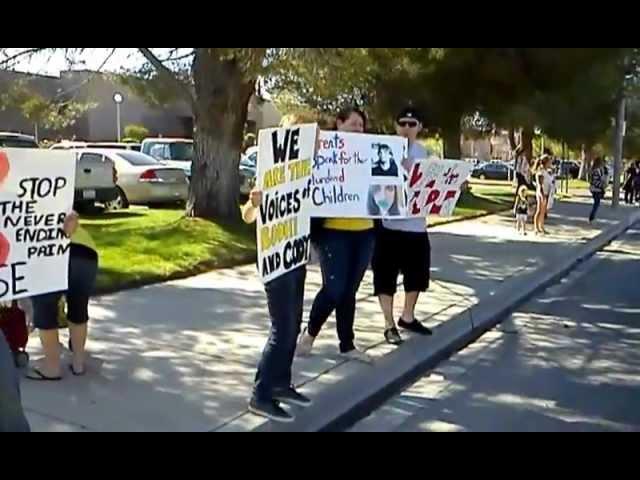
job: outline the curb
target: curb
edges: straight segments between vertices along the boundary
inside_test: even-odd
[[[358,374],[350,377],[348,382],[341,382],[317,396],[313,407],[299,413],[295,423],[286,425],[267,422],[255,429],[254,432],[330,432],[344,430],[363,418],[399,390],[453,354],[479,338],[486,332],[496,326],[508,315],[523,304],[563,278],[580,264],[590,258],[634,225],[640,221],[640,212],[636,212],[627,218],[578,249],[575,255],[555,265],[549,271],[534,271],[521,276],[518,280],[495,292],[493,297],[460,313],[436,329],[432,338],[413,337],[400,348],[387,355],[377,362],[375,368],[358,364]],[[505,297],[513,299],[507,304],[502,301]]]

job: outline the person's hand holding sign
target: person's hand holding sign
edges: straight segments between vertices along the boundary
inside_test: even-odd
[[[242,218],[245,223],[250,224],[256,222],[257,218],[258,210],[259,209],[263,199],[263,194],[262,190],[257,187],[254,187],[249,196],[249,200],[243,208],[242,211]]]
[[[257,188],[255,188],[251,191],[250,195],[250,199],[251,203],[254,208],[259,208],[262,203],[263,196],[263,192]]]
[[[70,238],[75,234],[78,228],[79,224],[79,215],[74,211],[73,211],[67,215],[65,219],[63,229],[66,236]]]

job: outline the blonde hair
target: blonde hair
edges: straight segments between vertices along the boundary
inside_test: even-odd
[[[520,196],[521,196],[524,191],[525,195],[528,191],[528,189],[526,185],[522,185],[518,188],[517,195]]]
[[[280,123],[280,127],[285,128],[294,125],[317,123],[319,117],[315,113],[309,112],[300,112],[286,115],[282,118]]]

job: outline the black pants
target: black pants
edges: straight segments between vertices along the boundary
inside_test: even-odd
[[[602,200],[604,197],[604,193],[598,192],[592,192],[592,196],[594,201],[594,203],[589,219],[591,222],[595,220],[598,211]]]
[[[340,231],[326,229],[319,234],[315,245],[319,255],[323,279],[323,287],[316,297],[311,311],[308,329],[308,333],[313,337],[317,337],[330,315],[336,311],[336,321],[341,353],[347,353],[355,349],[355,335],[353,331],[356,307],[356,295],[365,274],[370,265],[374,247],[375,235],[373,230],[363,231]]]
[[[631,188],[625,188],[625,203],[629,205],[633,204],[635,199],[635,191]]]
[[[292,382],[292,365],[295,353],[297,338],[300,332],[303,314],[304,294],[306,275],[306,267],[301,267],[270,282],[265,286],[271,323],[271,329],[269,338],[262,355],[255,381],[254,398],[260,401],[272,401],[274,391],[288,388]]]
[[[59,328],[58,319],[58,306],[62,296],[66,295],[68,312],[67,317],[68,321],[75,325],[83,325],[89,322],[89,306],[90,298],[93,294],[98,272],[98,257],[96,253],[83,246],[72,244],[69,261],[69,287],[67,292],[56,292],[33,297],[32,302],[34,310],[34,326],[40,330],[55,330]]]

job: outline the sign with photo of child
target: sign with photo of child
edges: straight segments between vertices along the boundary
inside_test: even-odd
[[[257,184],[263,193],[263,200],[259,210],[257,221],[258,266],[262,280],[267,283],[309,262],[311,252],[310,241],[310,210],[311,206],[310,189],[312,166],[316,145],[318,129],[316,124],[263,130],[259,132],[257,175]]]
[[[322,218],[402,218],[406,213],[404,172],[401,164],[407,153],[408,144],[406,139],[397,136],[375,135],[322,131],[320,134],[319,147],[313,163],[313,175],[311,188],[312,216]]]
[[[0,301],[4,302],[67,289],[68,281],[69,241],[64,234],[63,227],[66,215],[73,209],[76,162],[74,154],[69,152],[25,149],[0,149]]]

